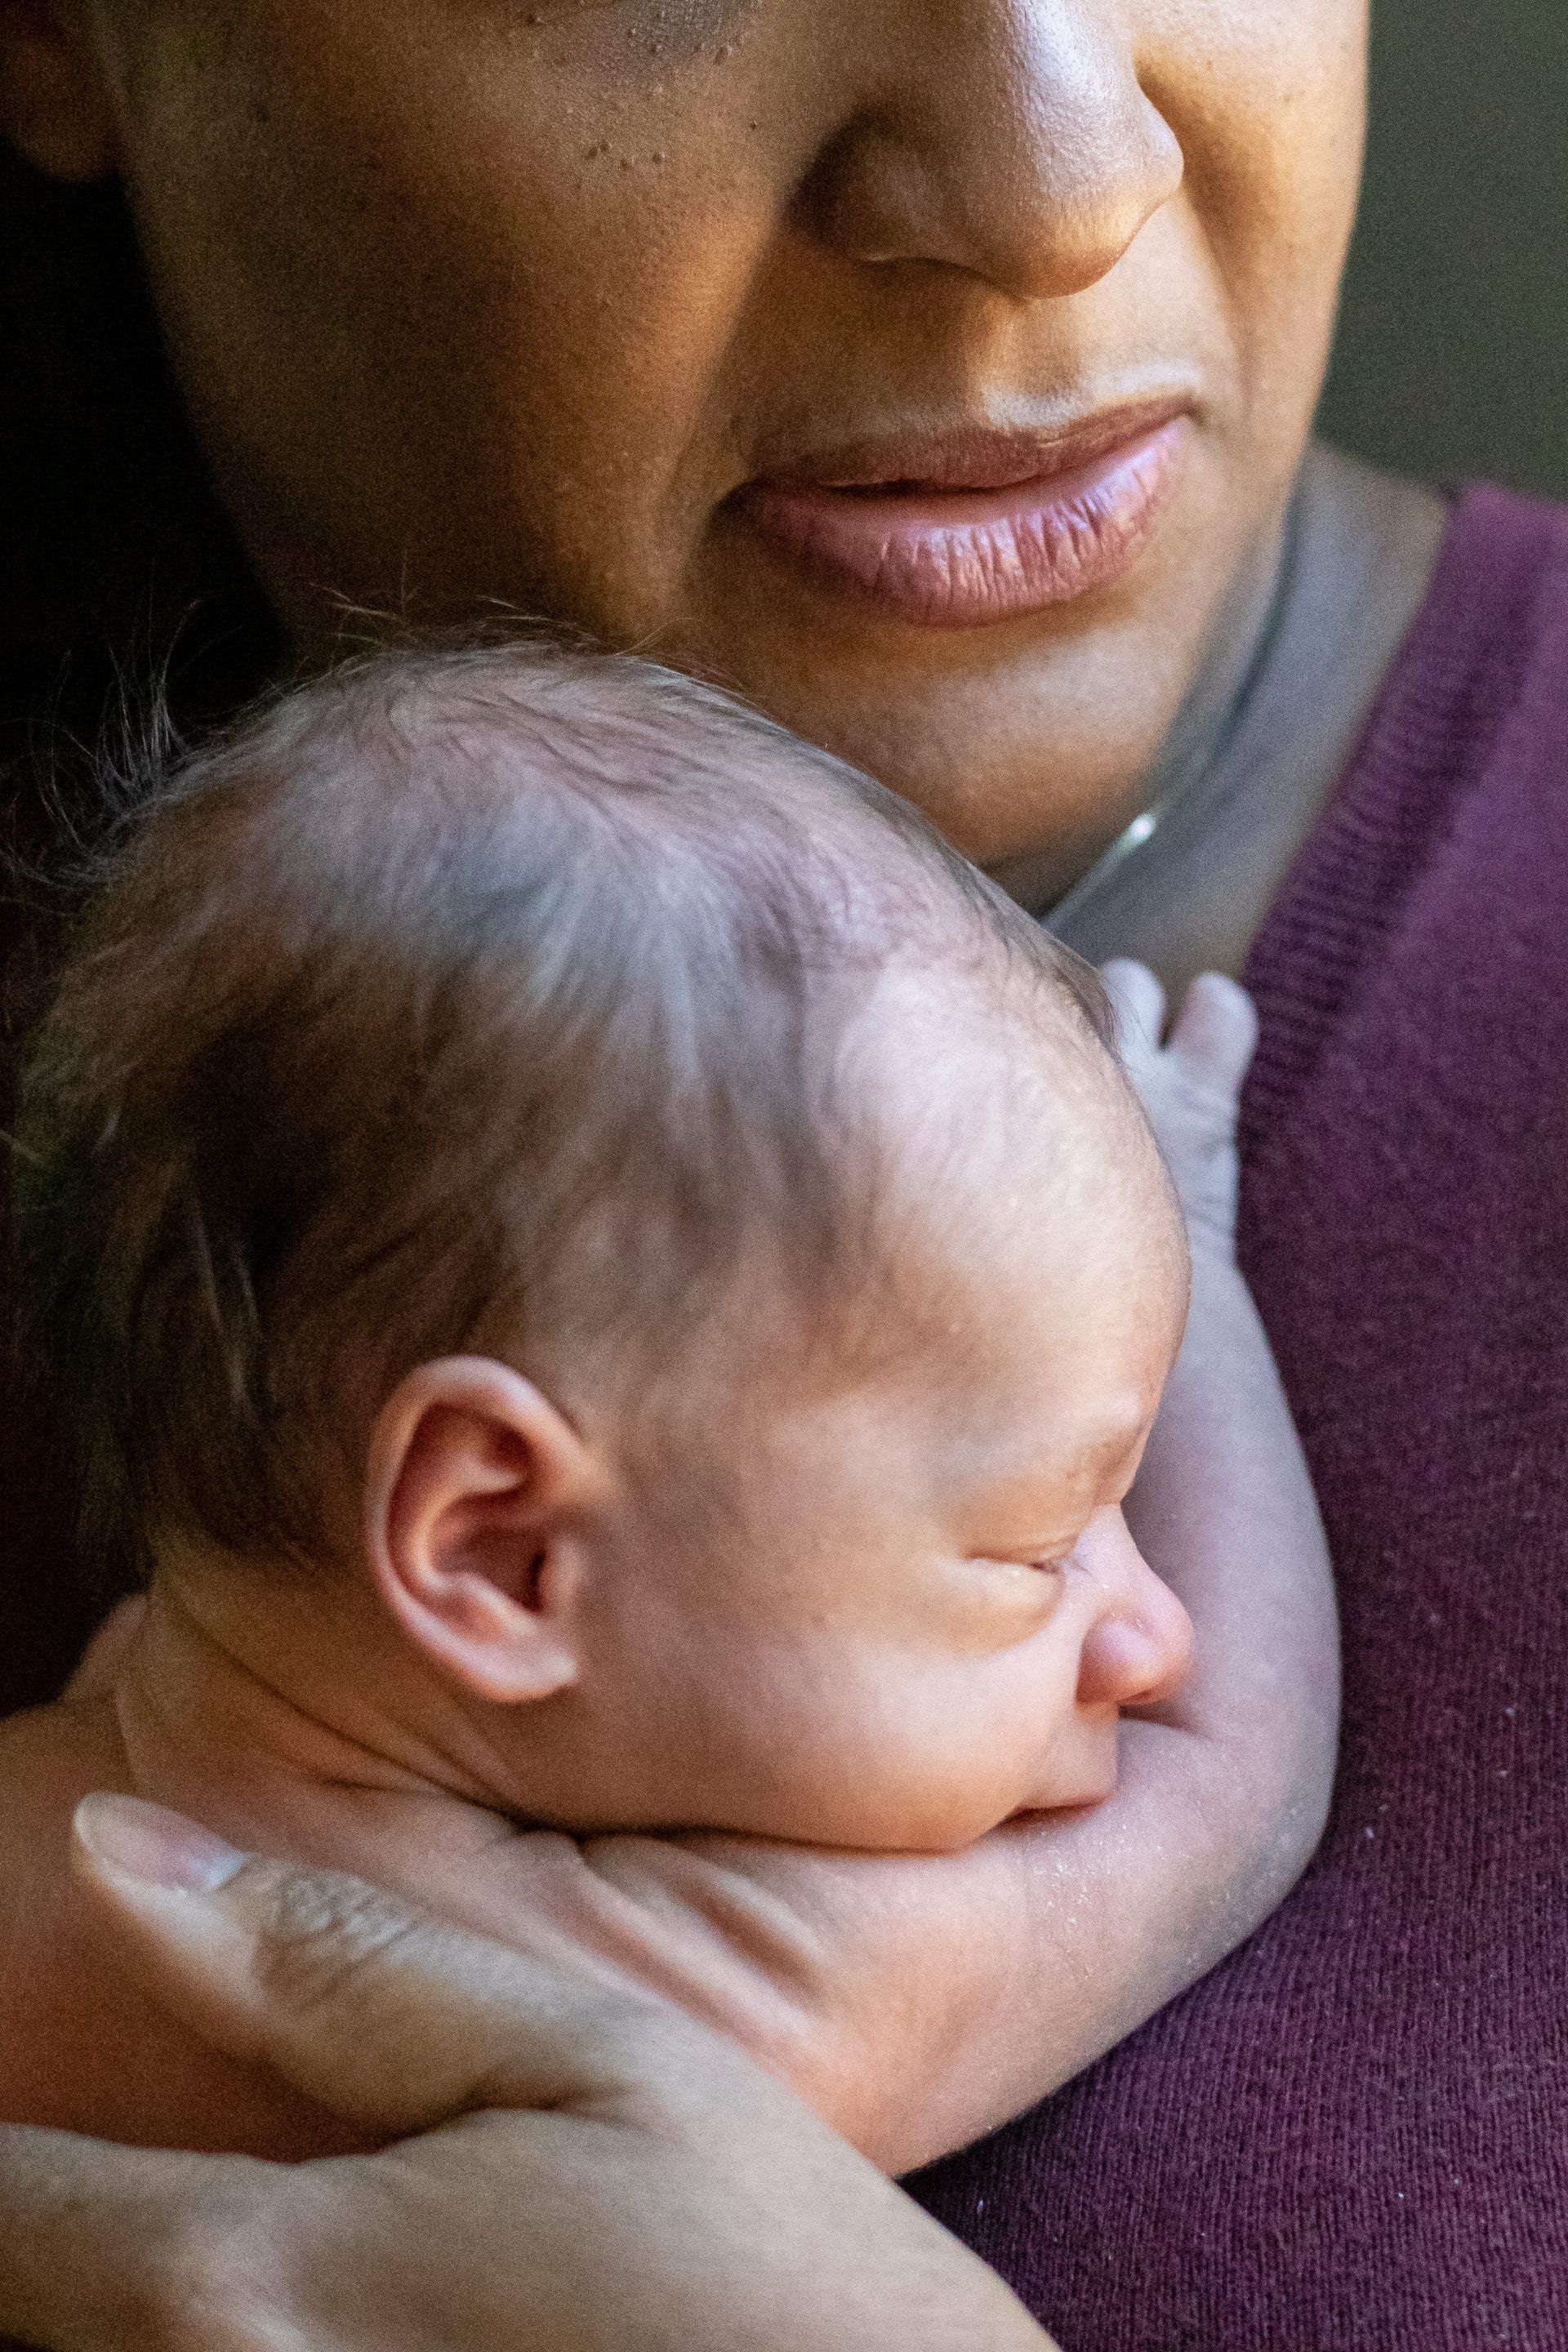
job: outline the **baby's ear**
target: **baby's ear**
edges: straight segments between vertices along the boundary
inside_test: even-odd
[[[0,0],[0,132],[41,171],[59,179],[84,183],[108,177],[117,168],[117,137],[107,79],[96,49],[85,0]]]
[[[499,1361],[458,1356],[422,1366],[404,1379],[378,1418],[370,1448],[365,1506],[366,1557],[383,1600],[407,1636],[449,1677],[479,1697],[506,1706],[542,1698],[574,1684],[581,1671],[579,1600],[587,1563],[595,1509],[607,1496],[606,1475],[566,1418],[534,1385]]]

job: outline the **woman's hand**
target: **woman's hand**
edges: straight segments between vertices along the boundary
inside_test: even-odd
[[[994,2276],[740,2053],[665,2004],[611,1992],[425,1919],[355,1881],[237,1855],[176,1817],[128,1800],[96,1797],[81,1809],[74,1859],[81,1887],[129,1968],[168,2007],[228,2053],[264,2063],[391,2144],[379,2155],[288,2167],[121,2148],[38,2130],[0,2132],[0,2328],[52,2352],[1047,2352],[1048,2341]]]

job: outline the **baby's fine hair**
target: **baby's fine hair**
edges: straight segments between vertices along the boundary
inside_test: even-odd
[[[1109,1034],[1099,982],[895,795],[717,689],[638,659],[532,637],[503,646],[430,646],[375,654],[266,702],[191,755],[153,757],[83,904],[24,1086],[16,1186],[21,1263],[32,1324],[76,1423],[90,1528],[144,1565],[155,1538],[172,1532],[239,1554],[310,1557],[322,1543],[322,1444],[353,1472],[378,1406],[416,1363],[470,1349],[504,1356],[537,1376],[574,1347],[635,1352],[647,1375],[757,1239],[821,1309],[845,1288],[856,1230],[843,1141],[855,1114],[833,1088],[834,1040],[889,961],[1007,961],[1065,1003],[1087,1046]]]

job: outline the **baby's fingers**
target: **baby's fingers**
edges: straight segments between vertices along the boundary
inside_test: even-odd
[[[1116,1016],[1118,1040],[1122,1055],[1131,1071],[1144,1066],[1159,1050],[1164,1024],[1165,993],[1156,975],[1145,965],[1128,958],[1114,958],[1103,964],[1100,974]]]
[[[1250,995],[1234,981],[1217,972],[1205,972],[1193,981],[1171,1031],[1167,1049],[1191,1080],[1234,1098],[1245,1079],[1258,1042],[1258,1019]]]

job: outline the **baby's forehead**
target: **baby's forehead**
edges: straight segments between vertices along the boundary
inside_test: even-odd
[[[841,1080],[861,1105],[888,1157],[920,1188],[976,1186],[1002,1200],[1027,1176],[1056,1189],[1089,1171],[1116,1172],[1133,1193],[1148,1191],[1159,1165],[1145,1122],[1115,1055],[1092,1029],[1080,1003],[1047,969],[1026,966],[1002,943],[974,933],[953,940],[947,952],[888,961],[840,1038]]]
[[[887,971],[844,1039],[844,1073],[866,1138],[872,1219],[887,1286],[920,1321],[943,1329],[971,1319],[1021,1316],[1038,1291],[1122,1297],[1144,1287],[1157,1309],[1185,1286],[1181,1224],[1157,1150],[1124,1075],[1076,1006],[1042,978],[994,958],[954,971],[914,965]]]

